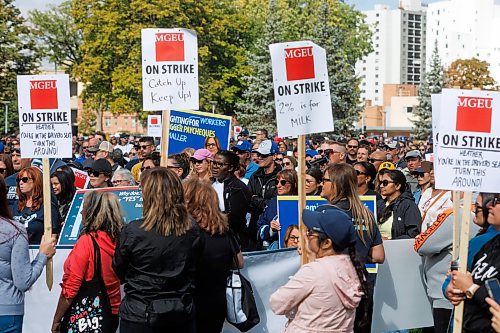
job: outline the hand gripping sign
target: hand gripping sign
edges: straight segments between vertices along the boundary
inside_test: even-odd
[[[325,50],[317,45],[309,41],[301,41],[285,43],[273,44],[269,46],[272,60],[273,78],[278,135],[282,137],[333,131],[334,128]]]
[[[178,28],[174,29],[142,29],[142,66],[143,88],[143,108],[147,111],[154,111],[178,109],[184,109],[195,110],[199,109],[198,68],[198,49],[196,32],[190,30]]]

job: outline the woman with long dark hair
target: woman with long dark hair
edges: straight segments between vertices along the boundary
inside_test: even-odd
[[[5,179],[6,178],[13,174],[14,172],[13,164],[10,156],[9,155],[4,153],[5,154],[0,154],[0,177]]]
[[[0,256],[1,260],[0,267],[0,292],[1,296],[0,305],[0,332],[8,331],[6,332],[18,333],[22,332],[24,309],[24,294],[36,281],[42,272],[47,260],[55,254],[55,238],[47,239],[42,239],[39,251],[34,260],[30,261],[29,247],[28,242],[28,235],[24,225],[13,220],[11,212],[9,208],[7,197],[7,188],[4,179],[0,176]]]
[[[202,230],[204,237],[204,246],[201,258],[197,267],[196,278],[195,306],[196,310],[196,324],[198,333],[220,333],[226,316],[226,284],[231,268],[238,266],[243,268],[243,257],[237,239],[229,228],[228,219],[220,210],[217,194],[211,183],[196,178],[192,178],[183,183],[185,194],[186,205],[190,214],[196,221]]]
[[[187,333],[196,332],[194,300],[196,265],[200,257],[202,248],[199,228],[193,222],[186,208],[183,188],[180,178],[164,166],[144,171],[141,175],[141,185],[143,196],[143,218],[129,223],[122,230],[113,261],[113,268],[124,285],[125,295],[120,308],[120,332],[172,332]]]
[[[392,170],[384,169],[379,172],[379,183],[381,195],[385,197],[386,205],[379,220],[379,228],[384,239],[394,239],[415,238],[420,232],[420,228],[422,221],[421,215],[417,205],[415,204],[413,195],[406,190],[407,184],[405,175],[399,170]]]
[[[62,171],[55,171],[51,176],[51,182],[53,191],[57,198],[59,207],[59,211],[62,221],[65,221],[68,212],[72,201],[74,196],[76,192],[76,188],[74,184],[74,175],[72,179],[66,172]]]
[[[97,271],[93,270],[99,260],[93,254],[99,252],[101,265],[100,270],[106,289],[110,303],[112,318],[105,318],[111,320],[111,332],[115,332],[118,325],[118,313],[121,299],[120,290],[120,281],[111,267],[116,243],[123,225],[123,213],[117,197],[114,193],[93,190],[86,193],[84,197],[82,212],[82,220],[83,228],[79,238],[64,264],[64,272],[61,285],[62,290],[53,320],[52,332],[60,332],[61,325],[65,327],[70,319],[67,311],[78,294],[84,282],[92,280],[95,274],[99,274],[99,266]]]
[[[44,215],[43,186],[42,173],[37,167],[28,167],[20,171],[16,179],[17,183],[17,187],[16,191],[19,199],[14,214],[14,219],[23,224],[27,229],[29,244],[39,244],[44,232]],[[58,234],[60,231],[60,216],[56,198],[52,195],[51,209],[52,234]]]
[[[377,219],[380,215],[385,205],[384,201],[382,197],[379,193],[375,191],[375,186],[374,181],[376,180],[376,176],[377,172],[375,168],[372,163],[366,162],[355,162],[353,166],[357,175],[358,195],[363,196],[376,196],[377,214]]]
[[[298,272],[290,279],[288,283],[277,290],[270,298],[271,308],[275,314],[286,315],[289,320],[286,326],[286,332],[353,332],[355,322],[356,310],[363,296],[368,294],[368,288],[364,277],[363,268],[355,256],[356,232],[350,216],[339,209],[331,209],[322,212],[303,210],[303,221],[308,230],[306,235],[306,249],[310,262],[302,266]]]
[[[323,173],[322,172],[319,168],[311,167],[313,168],[309,168],[306,172],[305,181],[305,187],[306,195],[312,195],[310,196],[320,195],[320,194],[322,190],[322,185],[321,187]]]

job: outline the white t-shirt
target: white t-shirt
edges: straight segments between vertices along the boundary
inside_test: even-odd
[[[223,194],[224,188],[224,184],[219,182],[218,180],[214,180],[216,181],[212,184],[213,186],[213,187],[217,193],[219,201],[219,206],[221,211],[223,212],[225,211],[225,207]]]

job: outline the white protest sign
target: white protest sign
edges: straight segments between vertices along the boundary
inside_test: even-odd
[[[438,127],[439,119],[439,113],[441,106],[441,95],[439,94],[432,94],[431,97],[432,123],[432,127],[433,149],[433,153],[436,153],[438,148],[439,132],[438,134],[439,126]]]
[[[271,55],[275,101],[278,135],[284,137],[309,134],[313,133],[333,131],[334,128],[325,50],[310,41],[300,41],[285,43],[273,44],[269,46]]]
[[[142,67],[143,89],[143,108],[147,111],[155,111],[177,109],[186,109],[195,110],[199,109],[198,66],[198,52],[197,37],[195,32],[187,29],[142,29]]]
[[[151,137],[162,137],[162,116],[160,115],[148,115],[147,125],[147,135]]]
[[[498,193],[498,184],[500,184],[500,93],[487,91],[444,89],[441,96],[438,127],[439,135],[438,148],[434,160],[436,188],[441,189]]]
[[[20,138],[23,158],[72,158],[72,138],[69,75],[62,75],[27,75],[17,76]]]

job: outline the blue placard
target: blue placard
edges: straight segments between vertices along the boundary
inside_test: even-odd
[[[298,225],[298,196],[278,196],[278,214],[279,222],[281,227],[279,236],[280,238],[280,248],[284,248],[284,236],[288,227],[293,224]],[[306,199],[306,209],[314,211],[319,206],[328,204],[328,201],[318,196],[308,196]],[[364,205],[373,213],[375,220],[377,219],[376,212],[376,196],[359,196]]]
[[[111,192],[117,195],[123,210],[126,223],[142,217],[142,202],[143,200],[141,191],[138,186],[133,186],[131,187],[115,187],[99,189],[83,190],[77,191],[71,205],[59,238],[59,245],[72,247],[76,243],[82,227],[82,217],[81,213],[84,194],[89,191],[104,191]]]
[[[170,114],[170,126],[168,152],[169,154],[179,153],[186,148],[191,148],[198,149],[203,148],[206,137],[214,136],[218,138],[222,149],[227,150],[229,147],[231,124],[231,117],[227,116],[195,111],[178,111],[172,110]]]

